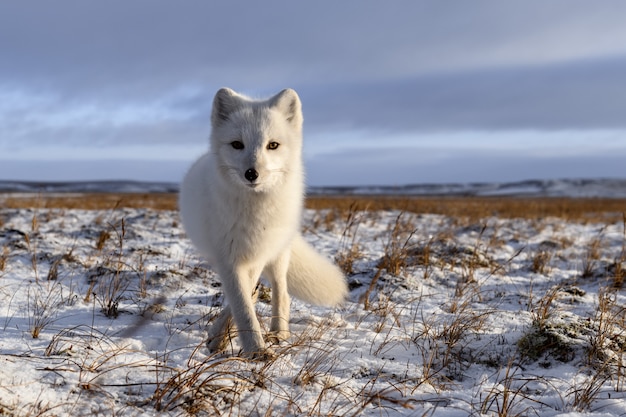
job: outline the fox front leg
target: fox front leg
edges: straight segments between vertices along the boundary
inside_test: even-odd
[[[236,335],[232,317],[232,313],[229,305],[226,305],[218,315],[208,331],[208,338],[206,344],[210,352],[221,352],[225,350],[228,344]],[[252,303],[255,304],[258,298],[258,285],[253,292],[252,297]]]
[[[261,271],[254,268],[233,268],[221,267],[219,270],[226,299],[229,305],[230,311],[236,325],[240,342],[245,353],[252,356],[256,356],[263,355],[265,351],[265,343],[262,336],[260,325],[255,312],[253,297],[253,286],[256,282]]]
[[[272,316],[270,329],[271,333],[270,340],[275,343],[289,338],[290,334],[289,327],[290,305],[290,298],[288,293],[287,272],[289,265],[290,255],[290,251],[287,250],[274,261],[267,265],[264,271],[270,281],[272,289]]]

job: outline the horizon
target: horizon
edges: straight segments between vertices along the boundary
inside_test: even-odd
[[[483,181],[457,182],[421,182],[391,185],[387,184],[370,184],[356,185],[352,184],[334,185],[310,185],[310,187],[319,188],[369,188],[373,187],[390,188],[405,188],[419,186],[472,185],[508,185],[538,183],[576,183],[613,182],[622,182],[626,183],[626,176],[624,177],[573,178],[575,177],[542,179],[543,178],[530,178],[513,181],[495,181],[487,182]],[[122,184],[126,183],[131,184],[157,184],[176,185],[180,183],[179,181],[157,181],[130,179],[108,179],[104,178],[100,179],[82,179],[60,180],[36,180],[2,179],[0,178],[0,184],[8,184],[12,183],[21,184],[49,184],[53,185],[74,184],[105,184],[109,183],[114,184],[118,183]]]
[[[306,195],[311,197],[320,196],[359,196],[420,197],[543,197],[589,198],[626,199],[626,179],[580,179],[529,180],[513,182],[493,183],[406,184],[393,186],[387,185],[335,186],[307,186]],[[9,195],[15,193],[21,194],[44,193],[52,195],[69,193],[74,194],[92,193],[99,194],[170,194],[179,192],[179,183],[169,182],[152,182],[129,180],[64,181],[59,182],[45,181],[0,181],[0,194]]]

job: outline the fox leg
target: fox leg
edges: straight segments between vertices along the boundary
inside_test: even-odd
[[[246,354],[257,355],[262,354],[265,350],[265,344],[262,335],[260,325],[256,316],[252,294],[254,286],[261,272],[259,268],[251,268],[239,267],[235,268],[223,267],[219,269],[223,287],[229,306],[229,310],[237,327],[240,340],[243,350]],[[223,313],[225,316],[224,321],[228,321],[226,317],[229,313]]]
[[[228,344],[236,335],[233,323],[232,313],[229,305],[226,305],[218,315],[208,332],[207,348],[212,352],[220,352],[225,350]],[[253,292],[252,297],[252,303],[255,304],[258,298],[258,285]]]
[[[270,330],[272,334],[273,342],[289,339],[290,334],[289,327],[290,305],[290,298],[288,293],[287,272],[289,266],[290,250],[286,250],[275,260],[267,265],[264,271],[271,284],[272,290],[272,316]]]

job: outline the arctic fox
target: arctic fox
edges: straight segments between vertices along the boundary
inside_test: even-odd
[[[264,101],[251,99],[224,87],[215,94],[211,118],[210,150],[192,165],[181,185],[179,201],[182,222],[188,236],[199,251],[218,272],[228,304],[209,333],[208,347],[212,349],[220,347],[232,313],[244,353],[253,356],[263,355],[267,352],[254,306],[253,292],[261,274],[267,278],[272,288],[271,340],[289,338],[289,294],[312,304],[331,306],[341,303],[346,298],[347,288],[345,278],[339,268],[314,250],[300,235],[300,226],[304,195],[304,180],[302,158],[302,129],[303,119],[300,100],[295,90],[287,89]]]

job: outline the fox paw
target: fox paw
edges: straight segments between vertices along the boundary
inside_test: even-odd
[[[257,351],[249,352],[243,351],[240,356],[249,360],[259,362],[265,362],[275,360],[278,356],[274,350],[270,348],[265,348]]]
[[[290,336],[290,332],[287,330],[283,330],[279,331],[273,331],[265,335],[265,339],[267,343],[274,344],[279,344],[283,341],[286,341]]]
[[[219,353],[225,351],[228,344],[228,338],[225,337],[225,335],[219,335],[215,337],[210,338],[206,341],[206,345],[210,353]]]

